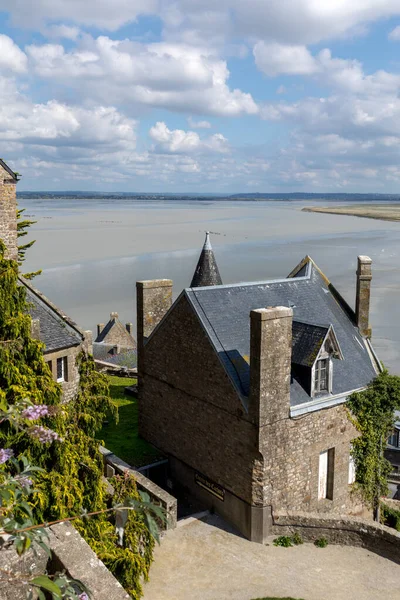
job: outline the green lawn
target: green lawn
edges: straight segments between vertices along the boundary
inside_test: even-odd
[[[107,376],[110,384],[110,395],[113,401],[119,409],[119,421],[117,425],[110,416],[109,421],[95,437],[104,443],[102,444],[120,458],[132,466],[138,467],[155,461],[163,457],[157,449],[143,439],[138,436],[138,402],[136,398],[124,394],[124,388],[136,383],[136,380],[124,377],[111,376]]]

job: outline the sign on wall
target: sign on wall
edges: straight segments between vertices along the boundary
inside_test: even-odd
[[[215,483],[208,479],[200,473],[195,473],[195,483],[210,493],[223,502],[225,497],[225,492],[224,488]]]

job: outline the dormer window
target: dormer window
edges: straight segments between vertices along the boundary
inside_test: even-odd
[[[316,361],[314,371],[314,393],[318,393],[329,392],[329,359],[325,358]]]
[[[331,394],[333,389],[333,380],[334,376],[333,369],[334,359],[342,360],[343,356],[332,325],[317,325],[298,320],[294,320],[292,330],[293,339],[292,354],[292,375],[308,394],[312,398]]]

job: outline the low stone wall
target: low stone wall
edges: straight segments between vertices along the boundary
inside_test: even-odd
[[[73,578],[82,581],[87,587],[91,593],[92,598],[98,600],[127,600],[131,598],[121,585],[96,555],[87,543],[75,529],[68,523],[61,523],[50,528],[50,545],[52,552],[52,557],[48,565],[49,574],[59,571],[65,571]]]
[[[120,474],[127,472],[131,474],[135,477],[138,490],[147,492],[154,503],[163,507],[166,512],[167,520],[166,529],[175,529],[177,520],[177,501],[174,497],[154,483],[137,470],[132,467],[103,446],[100,446],[100,451],[103,456],[105,471],[104,473],[107,478],[114,474],[111,469]]]
[[[34,600],[37,598],[36,589],[22,582],[46,572],[51,576],[58,572],[66,572],[70,577],[80,580],[87,586],[94,600],[127,600],[131,598],[124,589],[71,524],[67,523],[61,523],[48,528],[49,537],[48,544],[53,554],[50,559],[45,551],[37,547],[35,555],[32,548],[19,559],[15,549],[11,548],[0,552],[1,567],[3,572],[0,595],[1,600],[26,600],[30,591]],[[8,583],[4,581],[4,571],[8,571],[13,574]]]
[[[400,564],[400,532],[375,522],[355,517],[325,517],[316,513],[298,513],[273,513],[273,520],[272,533],[278,535],[290,535],[296,532],[300,533],[305,541],[314,541],[321,537],[325,537],[329,543],[362,547]]]

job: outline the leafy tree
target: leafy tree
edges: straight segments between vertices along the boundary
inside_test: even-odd
[[[17,209],[17,237],[20,238],[26,236],[28,232],[27,230],[31,225],[36,223],[36,221],[28,220],[22,220],[22,215],[25,209]],[[25,259],[25,255],[27,250],[35,243],[35,239],[29,242],[18,246],[18,263],[20,267]],[[37,271],[24,274],[25,279],[31,280],[42,272],[41,270],[37,270]]]
[[[354,440],[352,446],[352,453],[356,470],[356,477],[355,486],[368,506],[373,509],[375,520],[379,520],[380,497],[388,493],[387,479],[392,467],[383,455],[387,439],[394,427],[394,411],[400,408],[400,376],[390,375],[386,369],[372,381],[364,391],[351,394],[347,403],[350,419],[361,435]]]
[[[95,370],[93,358],[82,353],[78,360],[80,379],[79,393],[69,403],[62,403],[61,386],[55,382],[43,356],[43,343],[31,337],[31,322],[25,287],[18,282],[18,262],[6,259],[4,243],[0,240],[0,408],[7,417],[0,418],[0,452],[6,452],[3,463],[7,461],[7,452],[42,469],[36,474],[35,493],[24,499],[31,508],[33,521],[47,523],[58,520],[73,519],[87,513],[100,513],[89,520],[80,520],[75,524],[88,543],[116,576],[121,578],[134,599],[141,595],[141,577],[147,578],[152,556],[154,540],[146,520],[145,509],[140,513],[131,510],[128,519],[128,528],[123,545],[119,546],[115,528],[108,513],[106,489],[102,479],[104,464],[93,434],[100,428],[107,413],[116,411],[109,397],[107,379]],[[133,483],[130,490],[132,502],[143,503]],[[23,413],[24,427],[12,415],[17,408]]]

